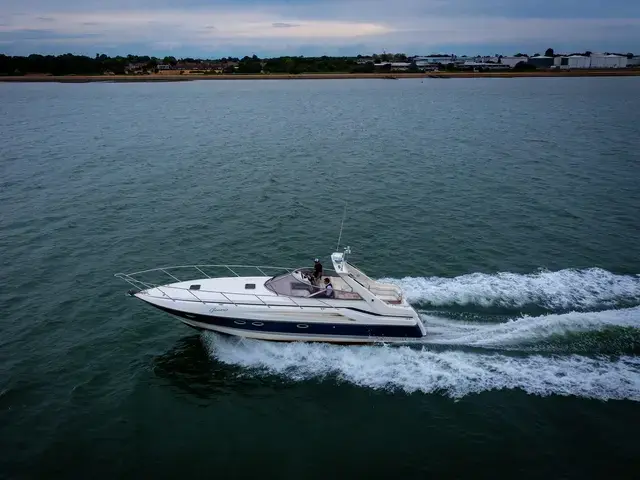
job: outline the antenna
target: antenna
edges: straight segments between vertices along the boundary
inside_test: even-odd
[[[341,224],[340,230],[336,251],[339,251],[339,249],[341,238],[344,222],[346,214],[347,202],[345,201],[343,216]]]

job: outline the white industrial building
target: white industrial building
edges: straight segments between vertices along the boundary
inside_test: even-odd
[[[411,66],[412,64],[409,62],[391,62],[390,66],[392,71],[404,71],[408,70]]]
[[[584,69],[627,68],[628,60],[626,56],[607,54],[591,54],[590,56],[578,55],[554,57],[554,67],[562,69]]]
[[[499,64],[507,66],[508,68],[512,68],[516,65],[521,62],[528,62],[528,56],[477,56],[473,57],[459,57],[455,60],[457,64],[461,59],[465,65],[470,65],[472,62],[484,64]]]
[[[590,68],[590,57],[579,55],[575,55],[571,56],[563,56],[555,57],[554,62],[554,67],[562,69],[579,69]]]
[[[501,57],[495,56],[476,56],[474,57],[462,57],[463,60],[465,60],[465,63],[471,61],[479,63],[499,63],[499,58]]]
[[[523,62],[528,62],[528,57],[524,56],[503,56],[500,60],[500,64],[506,65],[511,68],[515,67],[518,63]]]
[[[483,62],[469,61],[465,61],[462,66],[467,68],[471,68],[474,70],[507,70],[511,68],[507,65],[499,63],[491,62]]]
[[[456,62],[456,56],[452,55],[443,55],[441,56],[417,56],[413,59],[415,63],[418,68],[440,64],[444,64],[444,65]]]
[[[501,56],[503,57],[491,56],[459,57],[455,55],[432,55],[430,56],[417,56],[413,58],[415,63],[418,68],[423,69],[440,64],[445,65],[450,64],[454,64],[458,66],[482,66],[492,68],[490,64],[497,65],[502,65],[511,68],[515,67],[519,62],[526,62],[530,59],[526,56]],[[504,67],[495,67],[500,69]]]
[[[640,66],[640,56],[638,55],[634,55],[630,60],[628,57],[627,62],[627,66]]]
[[[625,54],[625,56],[611,54],[607,55],[597,54],[593,54],[590,56],[592,64],[591,68],[626,68],[628,60]]]
[[[408,62],[382,62],[374,65],[375,68],[389,67],[391,71],[404,71],[409,70],[412,64]]]

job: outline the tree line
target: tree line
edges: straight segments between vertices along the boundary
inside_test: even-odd
[[[80,55],[66,54],[56,56],[32,54],[28,56],[14,56],[0,55],[0,74],[7,75],[21,75],[30,73],[60,75],[76,74],[81,75],[96,75],[110,71],[116,74],[124,74],[127,66],[132,63],[143,63],[152,69],[156,67],[160,60],[154,57],[133,55],[112,57],[105,55],[96,55],[95,58]]]
[[[125,74],[128,66],[132,64],[142,65],[144,70],[153,71],[161,64],[174,65],[181,63],[197,64],[208,61],[194,58],[183,58],[179,60],[171,56],[162,58],[146,56],[132,55],[111,57],[104,54],[98,54],[94,57],[75,55],[69,53],[57,56],[33,54],[28,56],[9,56],[0,54],[0,75],[48,74],[55,75],[98,75],[110,72],[117,74]],[[238,57],[228,57],[214,61],[225,63],[239,61]]]
[[[283,73],[292,74],[316,72],[323,73],[374,72],[374,63],[394,61],[407,61],[406,54],[384,54],[366,58],[367,62],[357,61],[364,57],[331,57],[327,56],[315,57],[291,56],[263,59],[256,56],[234,57],[225,57],[213,60],[205,60],[193,58],[184,58],[178,59],[172,56],[161,58],[156,57],[132,55],[111,57],[103,54],[98,54],[94,57],[69,54],[55,56],[34,54],[27,56],[9,56],[0,54],[0,75],[48,74],[55,75],[98,75],[110,72],[114,74],[125,74],[128,66],[132,64],[141,65],[143,70],[152,71],[156,70],[158,65],[163,64],[179,68],[181,64],[190,65],[205,63],[223,65],[225,73],[253,74],[262,72],[269,73]]]
[[[224,73],[254,74],[265,73],[295,74],[308,73],[362,73],[385,72],[390,70],[389,65],[380,67],[374,65],[386,62],[407,62],[412,64],[407,71],[419,71],[404,53],[391,53],[375,54],[370,57],[334,57],[324,56],[318,57],[286,56],[274,58],[262,59],[255,55],[242,57],[228,57],[212,60],[189,58],[178,59],[172,56],[161,58],[156,57],[132,55],[111,57],[103,54],[98,54],[94,57],[69,54],[56,56],[50,55],[9,56],[0,54],[0,75],[48,74],[55,75],[100,75],[105,73],[124,74],[128,66],[132,64],[141,65],[143,70],[154,71],[162,63],[179,69],[181,65],[214,64],[222,66]],[[554,50],[550,48],[545,51],[545,56],[555,56]],[[454,65],[442,65],[448,69],[454,69]],[[527,57],[525,54],[519,53],[515,56]],[[630,58],[634,55],[630,53],[626,55]],[[590,51],[583,53],[590,56]],[[439,55],[446,59],[447,55]]]
[[[261,60],[254,56],[241,59],[237,67],[237,72],[250,74],[262,73],[296,74],[309,73],[340,73],[357,72],[367,70],[374,71],[374,63],[369,61],[370,65],[364,64],[359,64],[355,58],[343,57],[330,57],[326,56],[318,57],[292,57],[288,56]]]

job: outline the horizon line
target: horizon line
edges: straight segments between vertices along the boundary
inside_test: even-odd
[[[36,55],[46,57],[58,57],[68,55],[91,58],[96,58],[104,55],[109,58],[145,57],[161,60],[165,58],[173,58],[176,60],[184,60],[188,59],[197,60],[219,60],[232,58],[240,60],[247,58],[251,59],[255,57],[260,60],[266,60],[280,58],[362,58],[379,57],[387,55],[392,56],[404,56],[408,58],[419,57],[509,57],[524,56],[528,57],[545,56],[546,50],[545,53],[537,53],[531,54],[523,52],[519,52],[514,54],[491,54],[493,55],[473,54],[439,53],[419,54],[409,54],[402,52],[388,52],[367,54],[341,55],[295,55],[259,56],[255,54],[242,56],[234,55],[230,55],[214,57],[178,56],[167,54],[163,56],[144,54],[131,53],[125,54],[109,55],[104,53],[97,53],[93,56],[88,54],[68,52],[56,54],[46,54],[34,52],[29,54],[21,55],[13,55],[0,52],[0,56],[11,57],[19,57],[28,58],[29,56]],[[551,48],[554,56],[558,56],[580,54],[610,54],[624,56],[632,55],[637,56],[632,52],[595,51],[587,50],[581,52],[575,51],[568,53],[559,53]]]

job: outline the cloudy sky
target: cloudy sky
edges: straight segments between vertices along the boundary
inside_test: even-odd
[[[442,52],[462,54],[486,54],[543,53],[547,47],[566,52],[590,50],[640,53],[640,0],[467,0],[31,0],[0,0],[0,53],[19,55],[34,53],[55,54],[69,52],[81,54],[136,54],[213,57],[253,55],[352,55],[386,51],[419,54]]]

